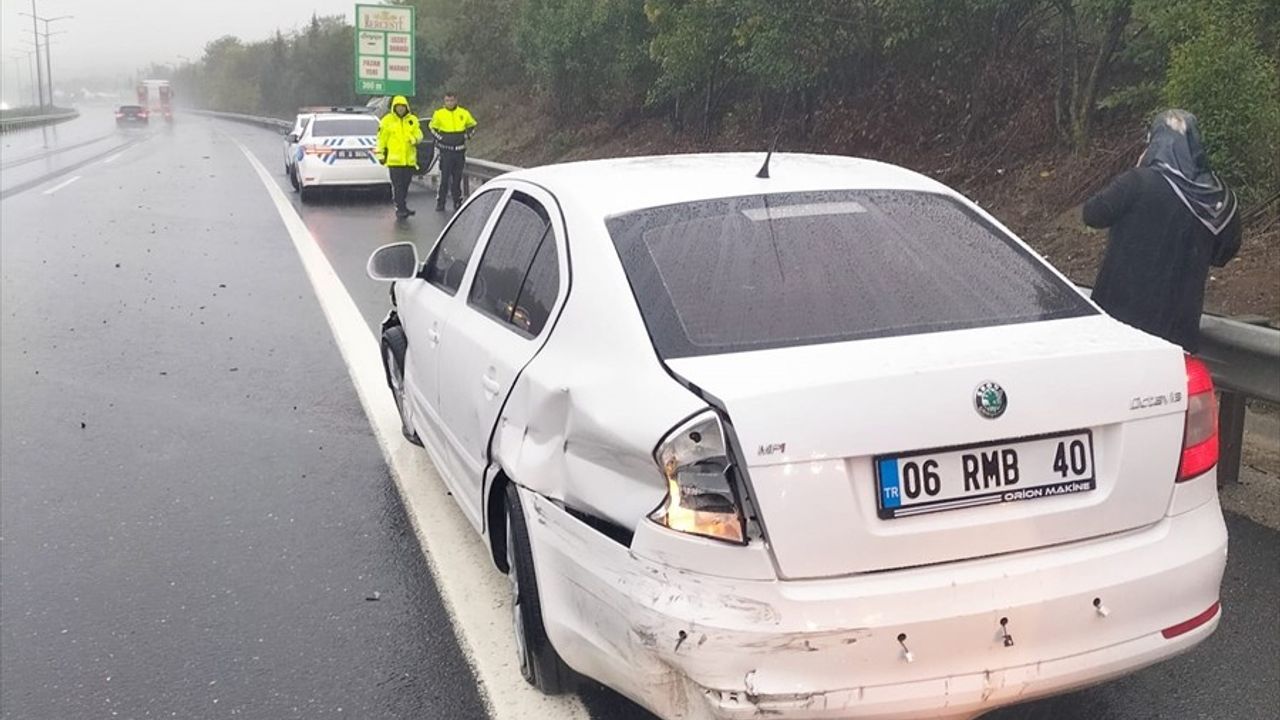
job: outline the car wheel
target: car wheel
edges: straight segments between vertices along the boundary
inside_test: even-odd
[[[289,177],[290,183],[295,192],[301,191],[301,186],[297,174],[297,167],[292,167],[289,173]]]
[[[318,190],[317,188],[309,187],[299,184],[299,194],[300,198],[303,203],[309,203],[313,201]]]
[[[562,660],[547,637],[542,618],[537,582],[531,551],[527,526],[520,503],[516,485],[509,483],[506,487],[506,553],[513,625],[521,673],[524,679],[543,693],[549,695],[560,694],[573,689],[574,672]]]
[[[402,435],[412,443],[422,447],[422,442],[413,427],[410,416],[404,381],[403,364],[407,348],[407,340],[401,327],[389,327],[383,334],[382,351],[387,383],[393,395],[402,424]]]

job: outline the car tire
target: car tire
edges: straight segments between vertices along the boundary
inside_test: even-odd
[[[297,174],[297,170],[296,166],[290,169],[289,176],[290,184],[295,192],[301,191],[301,186]]]
[[[304,203],[309,203],[314,201],[318,189],[316,188],[299,185],[298,191],[299,191],[300,200]]]
[[[387,384],[391,391],[402,423],[402,433],[407,440],[421,447],[423,443],[413,427],[409,413],[404,382],[404,362],[407,352],[407,339],[401,326],[393,326],[384,331],[382,341],[382,355]]]
[[[536,575],[531,552],[528,528],[519,499],[517,485],[508,482],[505,489],[506,553],[513,625],[521,674],[525,680],[546,695],[557,695],[573,690],[575,673],[566,665],[550,642],[543,623]]]

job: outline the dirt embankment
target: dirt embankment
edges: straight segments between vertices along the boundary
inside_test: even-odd
[[[1094,144],[1087,153],[1075,154],[1063,148],[1045,128],[1053,125],[1046,108],[1031,103],[1022,106],[1001,131],[983,142],[960,141],[963,131],[932,133],[890,117],[840,105],[819,109],[807,138],[781,150],[830,153],[867,157],[896,163],[938,179],[979,202],[1078,283],[1092,284],[1107,234],[1087,228],[1080,220],[1080,204],[1119,172],[1132,165],[1141,149],[1142,130],[1129,118],[1096,129]],[[535,101],[508,96],[476,99],[472,106],[483,126],[472,145],[472,156],[523,166],[596,158],[693,152],[765,150],[773,133],[760,128],[754,117],[729,114],[710,138],[703,139],[695,129],[674,135],[663,119],[646,117],[565,127],[553,109],[540,108]],[[1244,241],[1238,258],[1210,275],[1205,310],[1231,316],[1263,316],[1280,325],[1280,208],[1246,226]]]

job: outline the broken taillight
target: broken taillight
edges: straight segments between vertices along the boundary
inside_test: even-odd
[[[1196,478],[1213,468],[1218,463],[1219,449],[1217,406],[1212,378],[1207,366],[1197,358],[1187,355],[1185,359],[1188,388],[1188,395],[1182,454],[1176,482],[1182,482]]]
[[[746,544],[745,520],[735,477],[735,471],[719,416],[713,411],[707,411],[688,420],[669,433],[655,451],[655,458],[666,481],[668,493],[662,504],[649,516],[651,520],[677,531],[738,544]]]

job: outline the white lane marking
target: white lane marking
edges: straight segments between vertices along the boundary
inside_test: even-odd
[[[50,195],[66,187],[79,180],[82,176],[77,175],[72,177],[67,180],[44,191],[43,192],[44,195]]]
[[[489,552],[451,498],[424,450],[406,442],[401,433],[399,415],[385,382],[378,341],[312,235],[269,171],[240,141],[227,135],[240,149],[259,176],[293,241],[393,476],[443,600],[462,649],[479,680],[479,691],[494,720],[556,719],[587,720],[589,714],[576,696],[546,697],[526,683],[518,672],[506,581],[493,567]]]
[[[114,162],[121,157],[124,153],[124,151],[121,151],[103,160],[104,165],[110,164]]]

